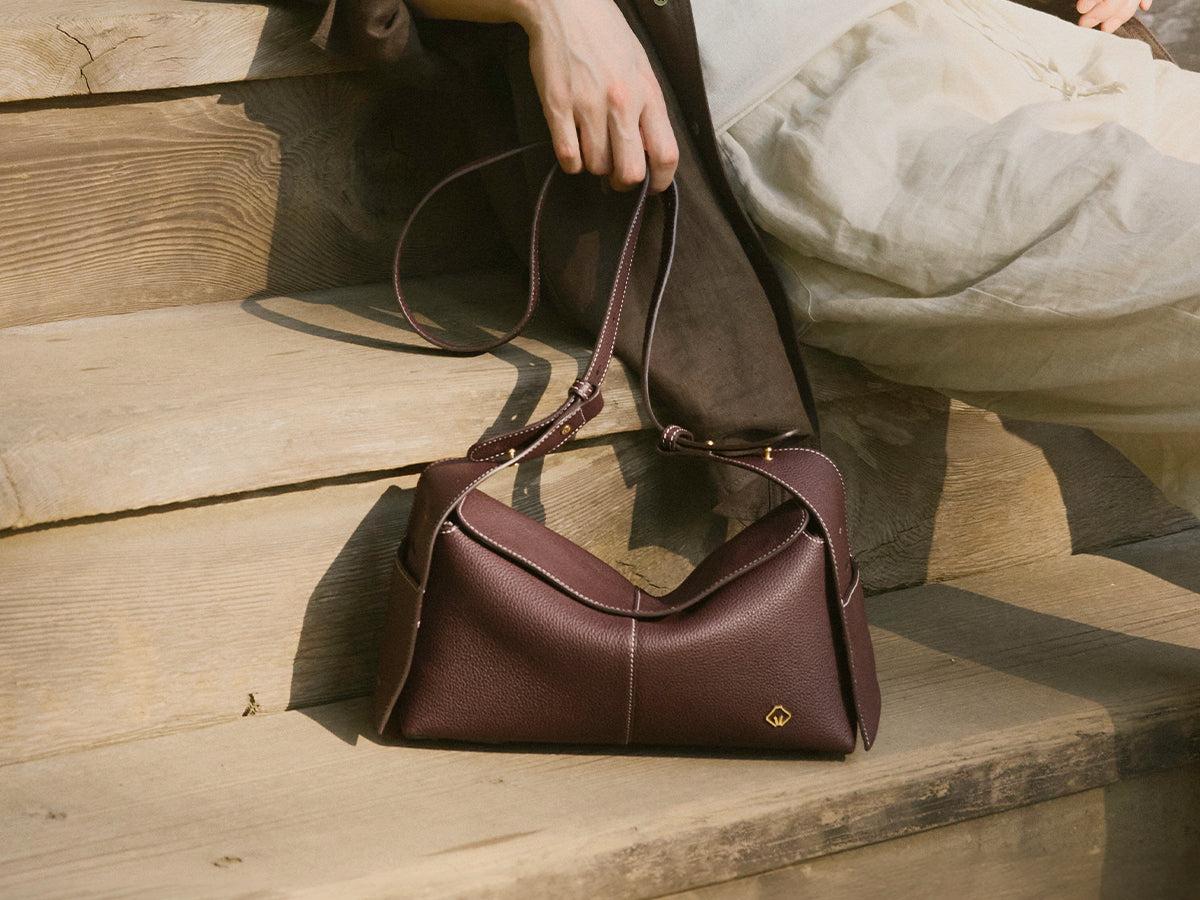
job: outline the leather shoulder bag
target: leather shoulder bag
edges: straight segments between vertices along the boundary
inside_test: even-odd
[[[657,280],[645,329],[641,379],[643,402],[666,455],[698,456],[756,473],[781,488],[788,500],[716,549],[674,590],[662,597],[646,593],[596,557],[555,532],[477,490],[486,477],[557,450],[603,408],[601,385],[610,362],[647,197],[643,183],[621,246],[604,319],[588,368],[553,415],[525,428],[475,444],[464,457],[432,463],[418,480],[407,531],[395,561],[393,594],[385,623],[373,718],[378,730],[412,739],[450,739],[468,741],[768,748],[846,753],[854,749],[858,732],[868,750],[877,735],[880,699],[860,580],[848,544],[843,483],[833,461],[786,434],[761,443],[713,444],[655,419],[649,396],[651,348],[657,315],[672,261],[678,202],[675,185],[663,194],[663,236]],[[397,297],[410,325],[425,338],[451,352],[484,352],[516,336],[532,314],[539,293],[538,236],[548,190],[558,171],[555,166],[543,181],[534,212],[530,254],[531,286],[525,314],[509,334],[476,348],[448,344],[415,321],[396,278]],[[521,148],[465,167],[441,182],[414,211],[399,241],[430,196],[464,173],[531,148]]]

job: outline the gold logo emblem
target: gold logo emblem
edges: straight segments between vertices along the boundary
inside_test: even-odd
[[[791,719],[792,715],[786,708],[781,705],[775,705],[765,717],[766,721],[774,727],[782,727]]]

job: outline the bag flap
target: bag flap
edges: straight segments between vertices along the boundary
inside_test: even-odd
[[[743,574],[770,559],[794,543],[804,531],[809,521],[807,510],[798,503],[789,501],[712,551],[676,589],[661,597],[643,591],[606,563],[563,536],[479,491],[472,491],[460,505],[455,518],[464,531],[499,554],[555,586],[578,601],[602,611],[639,618],[656,618],[685,610]]]

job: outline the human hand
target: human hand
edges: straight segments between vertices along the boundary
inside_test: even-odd
[[[1134,16],[1136,9],[1149,10],[1152,0],[1101,0],[1078,0],[1076,8],[1081,15],[1078,25],[1089,29],[1099,25],[1101,30],[1110,33],[1114,31]]]
[[[558,161],[567,173],[587,172],[608,176],[613,187],[621,191],[643,182],[649,164],[650,190],[661,191],[674,179],[679,153],[660,87],[645,52],[612,0],[534,0],[517,20],[525,29],[530,39],[530,63]]]

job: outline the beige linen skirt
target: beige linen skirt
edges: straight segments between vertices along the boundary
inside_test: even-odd
[[[736,120],[720,138],[727,166],[774,256],[796,309],[802,340],[854,358],[893,380],[931,387],[1004,415],[1087,426],[1114,445],[1150,476],[1174,502],[1200,514],[1200,76],[1152,59],[1145,45],[1084,29],[1003,0],[907,0],[863,22],[811,60],[789,83]]]

